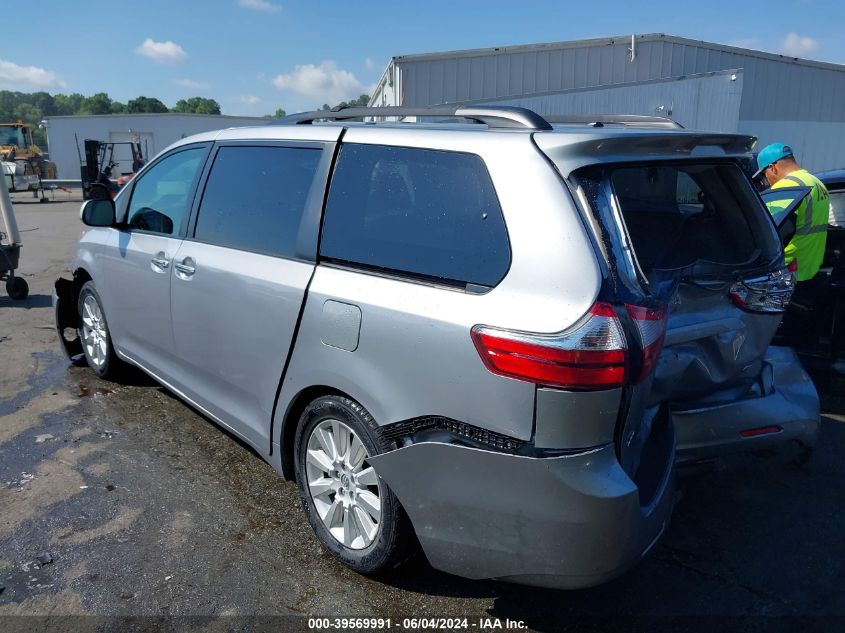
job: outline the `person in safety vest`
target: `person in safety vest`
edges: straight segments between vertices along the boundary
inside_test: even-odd
[[[785,261],[795,271],[796,281],[804,282],[812,279],[818,272],[824,258],[829,216],[829,195],[825,185],[808,171],[800,167],[790,147],[781,143],[773,143],[762,149],[757,158],[759,170],[754,175],[755,182],[764,176],[772,189],[787,187],[811,187],[811,193],[799,206],[795,213],[796,233],[784,250]]]

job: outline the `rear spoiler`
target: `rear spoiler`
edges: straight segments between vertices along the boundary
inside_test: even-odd
[[[681,131],[677,129],[671,131],[636,129],[627,128],[611,135],[599,130],[594,133],[569,133],[539,132],[534,134],[534,139],[539,149],[549,156],[564,176],[582,167],[599,163],[613,163],[661,160],[675,160],[689,158],[740,157],[748,155],[756,143],[756,137],[747,135]]]

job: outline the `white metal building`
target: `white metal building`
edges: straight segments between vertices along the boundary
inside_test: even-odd
[[[658,34],[609,38],[393,57],[371,98],[370,105],[436,105],[450,103],[481,103],[519,105],[544,113],[640,114],[669,116],[688,128],[752,134],[759,138],[758,148],[775,140],[791,144],[802,164],[813,171],[845,167],[845,66]]]
[[[45,121],[50,159],[57,164],[58,178],[63,179],[80,179],[80,155],[84,161],[84,139],[92,139],[101,141],[128,142],[132,133],[137,134],[146,158],[150,159],[172,143],[188,136],[202,132],[225,128],[260,125],[268,123],[267,118],[171,113],[155,114],[134,114],[62,116],[47,117]],[[131,171],[131,153],[128,147],[117,147],[115,153],[115,160],[119,163],[114,171],[115,176]]]

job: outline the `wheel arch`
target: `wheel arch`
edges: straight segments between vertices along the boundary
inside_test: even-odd
[[[54,308],[55,325],[59,340],[68,358],[73,360],[83,353],[81,341],[77,332],[79,325],[78,311],[77,307],[79,294],[83,285],[88,281],[93,280],[90,274],[84,267],[77,267],[73,272],[73,279],[69,280],[61,277],[55,281]]]
[[[74,295],[74,299],[78,301],[79,292],[84,284],[89,281],[93,281],[93,278],[86,268],[80,266],[75,269],[73,273]]]
[[[279,435],[280,443],[280,454],[282,470],[282,474],[286,480],[295,481],[295,469],[294,440],[299,420],[306,407],[312,402],[320,397],[332,395],[350,399],[359,402],[357,399],[339,389],[326,385],[312,385],[301,390],[291,399],[286,409]]]

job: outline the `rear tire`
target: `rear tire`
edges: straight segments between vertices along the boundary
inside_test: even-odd
[[[376,422],[363,407],[350,399],[337,396],[324,396],[311,403],[302,414],[297,430],[294,447],[296,478],[306,516],[321,544],[347,567],[361,574],[375,574],[396,567],[410,555],[413,539],[410,521],[393,493],[368,463],[368,457],[382,452],[385,448],[378,439]]]
[[[14,276],[7,280],[6,285],[7,293],[12,300],[20,301],[25,300],[28,296],[29,290],[28,283],[23,278]]]
[[[100,298],[92,281],[88,281],[82,287],[79,294],[77,308],[79,319],[78,331],[84,354],[89,366],[98,376],[107,380],[115,380],[119,378],[125,367],[124,363],[117,357],[113,347],[110,333]]]

